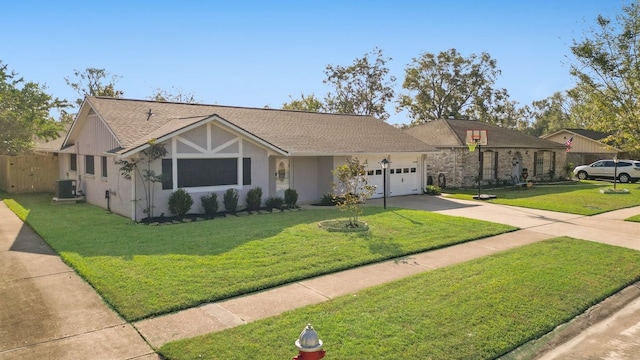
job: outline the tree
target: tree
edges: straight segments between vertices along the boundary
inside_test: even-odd
[[[347,67],[328,65],[325,70],[326,78],[323,83],[333,85],[335,92],[329,92],[325,98],[325,111],[333,113],[371,115],[384,121],[390,116],[385,107],[394,97],[393,85],[396,80],[394,76],[388,76],[389,69],[385,67],[390,58],[384,58],[382,50],[376,49],[360,58],[355,59],[353,65]]]
[[[496,91],[493,86],[497,77],[501,72],[496,68],[496,61],[484,52],[478,56],[473,54],[466,58],[462,57],[454,48],[435,55],[431,53],[424,53],[418,58],[414,58],[411,65],[405,69],[405,79],[402,87],[408,91],[399,97],[397,111],[407,110],[415,125],[433,120],[452,117],[457,118],[477,118],[492,113],[491,103],[505,102],[507,108],[516,105],[506,103],[508,95],[504,89]]]
[[[115,84],[119,77],[115,75],[112,75],[104,69],[88,68],[82,71],[74,69],[75,82],[65,76],[65,82],[81,96],[76,101],[77,106],[81,105],[85,96],[98,96],[118,98],[123,97],[123,91],[115,89]]]
[[[117,165],[121,166],[119,170],[122,176],[126,179],[135,181],[135,174],[137,174],[143,185],[145,200],[145,205],[142,211],[150,218],[154,217],[153,209],[155,208],[154,201],[155,197],[156,183],[161,183],[165,176],[169,176],[169,174],[157,174],[151,168],[153,162],[166,156],[168,152],[163,143],[156,143],[154,139],[148,142],[149,147],[142,151],[142,155],[136,159],[124,159],[116,161]],[[143,166],[141,169],[141,162]]]
[[[545,99],[539,100],[532,102],[531,107],[527,108],[529,114],[528,116],[531,120],[530,125],[525,131],[528,135],[539,136],[557,131],[566,128],[580,127],[570,115],[569,107],[571,106],[570,99],[562,92],[557,92]]]
[[[640,151],[640,60],[638,56],[640,49],[640,3],[634,2],[622,8],[622,13],[616,17],[616,24],[609,19],[599,15],[596,21],[596,28],[591,30],[585,39],[578,41],[574,40],[571,49],[576,61],[570,68],[570,72],[577,80],[577,87],[568,93],[575,102],[571,109],[572,115],[585,121],[590,128],[611,134],[605,141],[618,144],[628,151]]]
[[[313,94],[305,96],[302,92],[300,99],[294,99],[290,96],[291,101],[288,103],[283,103],[282,109],[287,110],[303,111],[312,112],[320,112],[324,110],[324,104]]]
[[[362,212],[360,205],[365,201],[372,196],[375,191],[375,186],[369,185],[365,168],[357,158],[347,159],[347,163],[340,166],[331,173],[337,178],[337,183],[332,183],[334,201],[341,211],[349,213],[348,224],[349,227],[358,227],[358,219]]]
[[[0,154],[9,155],[16,155],[31,150],[35,144],[34,139],[51,140],[57,138],[63,128],[62,124],[54,119],[51,114],[52,110],[61,111],[70,105],[67,102],[53,97],[46,92],[46,87],[34,82],[26,82],[13,71],[9,71],[7,65],[0,61]]]
[[[173,87],[171,88],[178,93],[174,93],[176,94],[157,88],[155,94],[149,97],[150,100],[161,102],[191,103],[192,104],[198,103],[193,93],[185,93],[181,90],[177,90]]]

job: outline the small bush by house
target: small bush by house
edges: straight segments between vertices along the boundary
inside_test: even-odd
[[[168,201],[169,209],[171,213],[178,217],[183,217],[191,208],[194,202],[192,197],[185,189],[179,189],[174,192],[170,196]]]
[[[225,207],[226,212],[232,214],[236,214],[237,212],[239,196],[237,190],[235,189],[228,189],[224,194],[223,199],[223,203]]]

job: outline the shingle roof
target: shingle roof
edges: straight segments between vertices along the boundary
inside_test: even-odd
[[[599,141],[609,136],[609,134],[602,132],[592,130],[580,129],[564,129],[566,130],[593,140]]]
[[[421,152],[433,150],[433,148],[396,128],[371,116],[334,114],[210,105],[177,103],[95,97],[87,97],[86,101],[110,129],[125,151],[130,150],[147,143],[150,139],[157,139],[214,116],[218,117],[271,145],[293,155],[374,153]],[[148,116],[150,110],[152,115]]]
[[[533,148],[564,148],[564,145],[535,137],[510,129],[500,127],[486,122],[466,120],[448,119],[441,119],[408,128],[405,132],[431,145],[442,147],[443,146],[466,146],[466,130],[487,130],[487,147],[510,147]]]

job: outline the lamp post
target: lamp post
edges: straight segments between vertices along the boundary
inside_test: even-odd
[[[614,163],[614,190],[616,190],[617,177],[617,173],[618,159],[617,154],[616,154],[613,159]]]
[[[387,188],[386,182],[387,174],[387,170],[389,163],[389,161],[385,158],[384,157],[380,163],[383,170],[383,208],[386,209]]]

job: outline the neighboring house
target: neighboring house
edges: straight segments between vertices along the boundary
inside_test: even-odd
[[[167,181],[157,185],[154,213],[170,215],[167,204],[169,196],[180,187],[186,189],[194,199],[193,213],[201,212],[200,196],[217,192],[221,208],[223,192],[231,188],[238,190],[242,207],[247,190],[257,187],[263,188],[263,200],[271,196],[283,196],[285,190],[291,188],[297,190],[300,204],[315,202],[331,191],[332,170],[345,163],[347,158],[357,158],[367,166],[370,183],[378,186],[377,197],[381,197],[383,180],[380,161],[386,157],[395,169],[388,186],[390,195],[417,194],[424,188],[421,165],[426,152],[434,148],[373,117],[278,110],[93,97],[86,97],[63,143],[60,153],[60,178],[77,180],[78,192],[85,195],[86,201],[139,221],[147,216],[142,211],[144,200],[142,181],[125,180],[115,160],[139,158],[151,140],[164,144],[169,154],[150,166],[157,173],[168,174]]]
[[[435,185],[453,187],[475,187],[477,177],[481,177],[483,184],[491,184],[530,180],[549,180],[551,174],[565,177],[566,151],[563,145],[484,122],[464,120],[442,119],[411,127],[403,131],[437,148],[436,152],[428,154],[425,158],[425,168],[429,177]],[[487,145],[477,148],[472,153],[466,143],[466,130],[487,130]]]
[[[601,159],[611,159],[616,155],[624,157],[621,150],[606,144],[601,141],[609,135],[605,133],[591,130],[579,129],[563,129],[552,133],[541,136],[541,138],[561,144],[566,144],[570,141],[569,146],[565,145],[567,149],[567,162],[576,166],[590,164]]]

